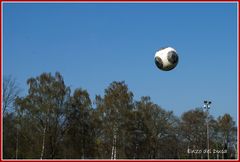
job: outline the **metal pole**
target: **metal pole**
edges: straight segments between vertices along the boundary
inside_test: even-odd
[[[208,159],[210,159],[210,155],[208,154],[210,154],[209,145],[209,112],[211,101],[204,101],[204,108],[206,109],[207,115],[206,126],[207,124],[207,149]]]
[[[207,147],[208,151],[207,149],[208,153],[208,160],[209,158],[209,127],[208,114],[208,107],[207,109]]]

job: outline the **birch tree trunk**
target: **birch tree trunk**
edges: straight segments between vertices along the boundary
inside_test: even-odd
[[[43,131],[43,135],[42,146],[40,159],[42,160],[44,155],[45,147],[45,141],[46,133],[46,129],[47,125],[46,124]]]
[[[17,160],[18,158],[18,152],[19,138],[19,131],[17,126],[17,135],[16,139],[17,137],[16,142],[16,149],[15,156]]]

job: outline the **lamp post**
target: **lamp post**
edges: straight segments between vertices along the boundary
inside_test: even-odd
[[[206,109],[207,114],[207,118],[206,122],[207,126],[207,148],[208,160],[209,158],[209,150],[210,152],[209,147],[209,112],[211,101],[206,101],[205,99],[204,104],[204,109]]]

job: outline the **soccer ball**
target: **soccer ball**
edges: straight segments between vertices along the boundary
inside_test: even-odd
[[[178,55],[175,49],[171,47],[165,47],[167,48],[162,48],[158,51],[155,54],[155,63],[157,67],[161,70],[165,71],[169,71],[173,69],[177,66],[179,59]]]

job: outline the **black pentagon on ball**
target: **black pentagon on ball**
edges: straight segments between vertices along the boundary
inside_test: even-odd
[[[176,52],[174,51],[169,51],[167,55],[167,58],[169,62],[173,64],[177,64],[178,62],[178,56]]]
[[[160,69],[163,69],[163,63],[161,59],[162,58],[156,57],[155,58],[155,62],[156,66]]]

